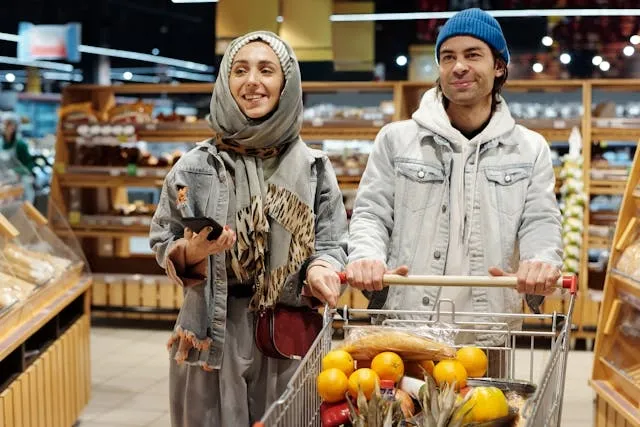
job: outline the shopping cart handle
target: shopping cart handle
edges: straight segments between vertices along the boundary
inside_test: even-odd
[[[467,286],[490,287],[509,287],[513,288],[517,287],[517,278],[514,276],[448,276],[426,275],[415,275],[403,276],[399,275],[385,274],[383,277],[383,284],[388,285],[434,286],[456,286],[463,287]],[[560,278],[555,286],[559,288],[568,289],[571,294],[577,293],[577,276],[573,275],[565,275]],[[346,272],[338,272],[342,284],[347,283]]]

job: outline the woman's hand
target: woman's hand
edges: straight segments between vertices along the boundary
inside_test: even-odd
[[[305,283],[308,290],[312,295],[323,303],[327,303],[331,308],[335,308],[341,293],[341,286],[340,279],[337,273],[334,269],[327,265],[319,263],[312,263],[307,270]]]
[[[236,240],[236,233],[226,224],[222,233],[216,240],[211,241],[207,239],[208,234],[212,231],[212,227],[206,227],[198,233],[192,232],[189,228],[185,228],[184,233],[184,237],[186,241],[186,262],[188,266],[192,266],[198,264],[210,255],[218,254],[232,247]]]

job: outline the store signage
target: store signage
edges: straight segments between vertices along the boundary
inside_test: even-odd
[[[77,23],[71,23],[64,25],[37,25],[27,22],[22,22],[19,24],[18,55],[18,59],[22,61],[47,60],[65,60],[71,62],[80,62],[80,51],[79,51],[81,32],[81,24]]]

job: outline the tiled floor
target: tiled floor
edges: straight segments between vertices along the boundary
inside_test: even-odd
[[[116,427],[123,426],[170,427],[168,411],[168,360],[164,345],[168,336],[167,331],[125,329],[93,327],[91,339],[93,380],[92,399],[80,419],[80,427]],[[587,384],[594,356],[591,352],[575,351],[570,353],[567,368],[562,427],[588,427],[593,425],[593,393]],[[522,350],[517,354],[517,377],[525,379],[529,377],[529,352]],[[545,350],[536,350],[533,361],[535,379],[545,364]]]

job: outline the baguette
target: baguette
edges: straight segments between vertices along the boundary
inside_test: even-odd
[[[455,357],[455,349],[448,345],[444,344],[407,332],[395,330],[379,330],[377,331],[368,333],[343,345],[341,349],[350,353],[353,358],[357,360],[371,360],[379,353],[386,351],[391,351],[397,353],[404,361],[438,360],[437,361]]]

